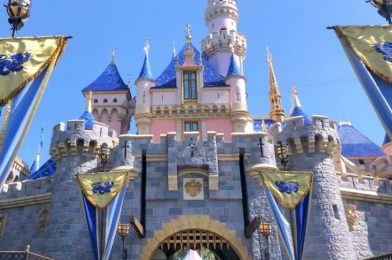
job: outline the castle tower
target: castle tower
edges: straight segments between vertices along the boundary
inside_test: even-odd
[[[279,122],[283,122],[285,118],[285,116],[281,101],[281,97],[278,83],[276,77],[272,61],[272,56],[268,49],[267,51],[267,58],[269,69],[269,90],[270,108],[271,106],[270,114],[270,118],[275,121]]]
[[[230,89],[232,104],[232,119],[234,126],[234,132],[245,132],[249,121],[249,115],[247,105],[245,78],[242,74],[238,63],[233,50],[230,61],[230,65],[228,69],[228,73],[225,81],[227,85],[229,85],[231,89]]]
[[[104,71],[95,81],[85,88],[82,91],[85,97],[88,92],[92,91],[92,112],[97,121],[101,122],[109,126],[109,128],[114,130],[119,134],[125,134],[129,132],[131,118],[134,113],[134,106],[129,88],[122,79],[118,71],[114,58],[114,50],[111,62]]]
[[[274,125],[270,131],[277,143],[287,144],[289,151],[289,171],[310,171],[314,172],[309,229],[304,251],[303,259],[358,259],[355,253],[351,237],[346,234],[350,233],[340,190],[339,181],[334,165],[332,157],[336,155],[339,151],[339,139],[337,131],[338,127],[336,123],[323,116],[318,116],[308,117],[302,108],[295,87],[293,93],[294,105],[292,111],[291,117],[286,119],[284,128],[279,124]]]
[[[230,45],[233,45],[235,52],[235,57],[239,62],[239,67],[242,74],[243,72],[243,60],[245,59],[247,50],[247,44],[245,36],[244,36],[237,31],[237,25],[239,18],[239,12],[237,6],[237,0],[208,0],[208,6],[205,12],[205,21],[208,28],[209,34],[202,42],[202,47],[204,52],[207,56],[209,63],[223,76],[227,75],[231,57],[231,50]]]
[[[137,129],[139,134],[150,134],[151,118],[151,91],[150,93],[151,88],[155,86],[155,81],[152,74],[149,61],[149,52],[150,46],[147,40],[144,48],[145,56],[143,66],[140,73],[138,78],[135,83],[137,88],[136,101],[137,99],[136,106],[136,110],[135,117]]]

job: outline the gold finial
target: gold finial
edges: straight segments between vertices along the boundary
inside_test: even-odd
[[[128,89],[131,89],[131,74],[129,74],[128,77]]]
[[[233,55],[234,53],[234,44],[230,42],[229,45],[230,50]]]
[[[271,54],[268,46],[266,47],[267,49],[267,57],[268,63],[272,63],[272,54]]]
[[[144,49],[145,55],[148,55],[149,53],[150,47],[151,47],[149,43],[149,37],[146,38],[146,44],[145,42]]]
[[[115,64],[115,59],[116,49],[114,46],[112,49],[112,59],[111,64]]]
[[[296,86],[293,86],[292,89],[292,94],[294,102],[294,107],[301,107],[301,104],[298,97],[298,94]]]
[[[186,26],[186,39],[187,43],[191,43],[192,41],[191,30],[191,26],[192,25],[188,24]]]
[[[92,91],[89,91],[86,96],[86,108],[85,108],[87,112],[92,112]]]
[[[266,125],[264,119],[262,119],[262,131],[263,133],[267,133],[267,130]]]
[[[173,41],[173,57],[176,57],[177,55],[176,46],[175,41]]]

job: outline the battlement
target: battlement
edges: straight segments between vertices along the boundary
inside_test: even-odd
[[[231,52],[230,45],[233,45],[235,54],[242,57],[245,57],[247,52],[247,41],[245,36],[238,32],[234,30],[229,31],[225,30],[221,30],[220,32],[215,32],[209,35],[202,41],[203,51],[210,57],[219,52]]]
[[[340,143],[337,130],[338,129],[336,121],[331,121],[328,117],[315,115],[310,118],[311,123],[307,122],[303,116],[293,117],[287,119],[283,125],[279,123],[273,126],[270,130],[270,132],[275,139],[276,144],[280,142],[285,145],[287,144],[291,154],[314,153],[325,153],[332,155],[339,153],[340,147]]]
[[[214,19],[221,16],[229,17],[236,21],[238,21],[239,17],[239,14],[237,6],[237,1],[235,0],[210,0],[209,3],[208,7],[205,13],[205,21],[207,25],[210,22]]]
[[[383,178],[392,179],[392,173],[391,156],[383,156],[385,157],[380,157],[373,161],[370,166],[369,168],[371,169],[373,176],[375,176],[377,178]]]
[[[94,121],[92,130],[85,130],[85,120],[70,120],[66,123],[60,123],[53,127],[53,131],[51,143],[50,154],[52,159],[57,162],[61,160],[62,158],[70,156],[90,156],[95,158],[99,153],[101,145],[105,143],[108,145],[109,149],[113,148],[114,144],[118,143],[117,134],[114,130],[109,131],[109,127],[107,125]]]
[[[52,192],[53,182],[53,177],[46,177],[36,180],[25,180],[21,182],[15,182],[7,184],[4,184],[0,193],[0,209],[2,205],[2,202],[10,200],[16,200],[20,198],[27,197],[39,196],[41,194],[47,194]]]

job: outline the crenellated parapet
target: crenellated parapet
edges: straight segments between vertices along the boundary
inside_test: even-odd
[[[95,159],[99,154],[102,144],[106,144],[110,150],[118,141],[116,132],[112,130],[110,132],[108,126],[98,122],[93,122],[93,130],[85,130],[85,120],[70,120],[66,123],[61,123],[53,127],[53,132],[50,151],[51,158],[56,162],[58,162],[65,158],[73,156],[88,156]]]
[[[279,123],[273,126],[270,131],[276,143],[281,143],[288,146],[290,154],[302,154],[306,153],[310,154],[317,153],[324,153],[334,156],[340,152],[340,143],[337,130],[337,123],[323,116],[313,116],[311,120],[311,124],[305,124],[305,119],[301,116],[288,118],[283,125]]]
[[[231,52],[231,46],[232,46],[236,55],[240,57],[245,57],[247,53],[247,41],[245,36],[237,31],[233,30],[229,31],[223,30],[219,32],[214,32],[210,34],[205,38],[203,39],[202,44],[203,51],[208,57],[212,57],[218,53],[225,52]]]

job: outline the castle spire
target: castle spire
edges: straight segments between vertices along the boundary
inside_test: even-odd
[[[269,93],[270,105],[271,109],[270,114],[271,119],[275,121],[280,122],[284,121],[285,116],[281,101],[281,97],[278,83],[276,77],[272,61],[272,56],[267,46],[267,58],[269,69]]]
[[[141,71],[137,80],[145,79],[154,80],[153,77],[153,75],[151,71],[149,60],[149,51],[150,49],[149,38],[147,38],[146,41],[144,48],[145,56],[144,62]]]
[[[304,124],[306,125],[310,125],[312,124],[312,120],[309,117],[303,110],[299,99],[298,94],[296,87],[297,86],[293,86],[292,88],[293,106],[290,117],[302,116],[304,119]]]

